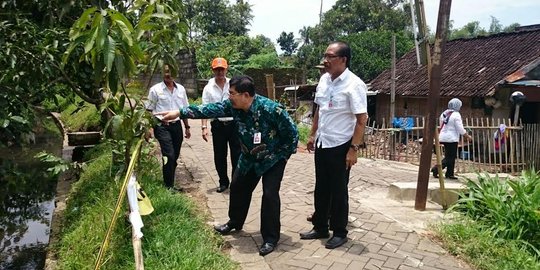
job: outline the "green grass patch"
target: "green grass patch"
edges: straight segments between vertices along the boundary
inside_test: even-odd
[[[540,263],[534,254],[531,254],[530,250],[527,245],[522,241],[514,240],[510,240],[494,237],[492,233],[478,223],[462,217],[450,223],[437,225],[433,227],[437,233],[446,249],[453,254],[466,260],[477,269],[481,270],[534,269],[540,269]]]
[[[297,125],[299,140],[302,144],[306,145],[308,140],[311,129],[311,127],[307,125],[301,123]]]
[[[100,124],[100,114],[94,105],[86,103],[82,103],[85,105],[79,106],[75,104],[70,104],[61,114],[61,119],[64,124],[66,129],[70,132],[79,131],[95,131],[99,130]]]
[[[205,217],[201,215],[202,211],[184,194],[173,194],[162,187],[161,166],[154,157],[144,157],[140,166],[138,180],[150,198],[155,209],[153,213],[142,218],[144,222],[142,244],[145,269],[238,269],[237,265],[221,252],[223,241],[205,222]],[[113,177],[117,168],[111,165],[111,148],[102,145],[88,156],[92,160],[77,182],[73,185],[65,214],[65,220],[59,243],[54,247],[58,252],[58,269],[93,269],[98,253],[114,210],[121,182]],[[125,205],[118,220],[111,241],[107,250],[102,269],[134,269],[133,249],[131,243],[131,229],[127,221]]]
[[[467,190],[460,193],[460,199],[448,210],[456,212],[456,217],[450,224],[441,224],[435,228],[443,242],[451,252],[466,259],[478,269],[540,269],[540,174],[533,170],[523,171],[519,178],[509,180],[487,175],[478,175],[478,179],[467,181]]]

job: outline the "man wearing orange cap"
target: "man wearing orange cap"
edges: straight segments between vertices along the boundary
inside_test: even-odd
[[[229,146],[232,169],[231,178],[235,171],[240,153],[240,147],[236,133],[236,127],[232,117],[221,117],[211,120],[211,124],[212,140],[214,152],[214,162],[219,178],[219,185],[216,191],[220,193],[224,191],[229,187],[230,181],[227,171],[227,146]],[[226,77],[228,65],[224,58],[214,58],[211,65],[214,76],[203,89],[202,100],[203,104],[222,102],[229,99],[229,78]],[[208,141],[208,132],[207,119],[201,119],[202,127],[202,136],[205,141]]]

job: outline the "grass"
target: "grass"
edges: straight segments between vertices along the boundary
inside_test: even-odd
[[[477,269],[482,270],[531,269],[540,269],[540,263],[538,260],[521,241],[514,240],[510,240],[494,237],[492,233],[478,223],[462,217],[450,223],[434,226],[434,230],[438,233],[438,236],[447,250],[453,254],[466,260]]]
[[[311,128],[311,127],[300,123],[300,124],[297,125],[297,127],[299,135],[299,141],[304,145],[306,145],[308,140]]]
[[[74,104],[69,105],[61,114],[61,119],[65,126],[68,131],[95,131],[99,129],[100,123],[100,115],[95,106],[87,103],[83,103],[85,104],[79,108]]]
[[[155,158],[145,157],[141,163],[139,181],[149,196],[155,209],[153,213],[142,218],[144,222],[142,244],[145,269],[238,269],[237,265],[221,252],[223,241],[221,237],[217,236],[205,222],[205,217],[199,213],[203,212],[189,198],[182,194],[172,194],[162,187],[160,165]],[[111,166],[111,149],[103,145],[90,154],[91,162],[81,176],[80,180],[73,185],[66,211],[64,226],[59,243],[54,247],[58,252],[58,269],[93,269],[97,255],[114,209],[121,181],[113,179],[116,168]],[[134,269],[134,262],[130,228],[125,215],[121,215],[116,225],[104,262],[102,269]],[[121,213],[126,214],[125,208]]]
[[[478,269],[540,269],[540,174],[532,170],[522,172],[521,178],[514,180],[504,180],[486,175],[479,175],[477,181],[467,180],[467,191],[460,194],[460,199],[448,210],[456,212],[456,217],[451,223],[436,225],[435,230],[447,248],[453,253],[467,260]]]

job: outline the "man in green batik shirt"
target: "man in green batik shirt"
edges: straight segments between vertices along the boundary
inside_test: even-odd
[[[161,113],[163,119],[188,118],[196,119],[224,117],[232,116],[237,123],[237,131],[241,146],[241,154],[230,187],[229,221],[222,225],[217,225],[213,228],[222,235],[230,233],[233,229],[238,231],[242,229],[249,209],[252,193],[261,178],[263,183],[263,193],[261,211],[261,231],[263,242],[259,250],[260,256],[265,256],[274,250],[280,238],[280,203],[279,190],[286,163],[291,154],[296,152],[298,140],[298,132],[296,126],[282,105],[262,96],[256,95],[253,80],[247,75],[233,77],[230,81],[229,99],[222,102],[197,106],[193,105],[179,110]]]

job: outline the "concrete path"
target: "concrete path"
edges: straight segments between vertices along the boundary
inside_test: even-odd
[[[440,206],[428,203],[426,212],[414,211],[414,202],[398,202],[385,198],[391,182],[416,182],[418,166],[401,163],[366,159],[361,159],[352,169],[349,187],[350,192],[349,241],[341,247],[331,250],[324,248],[326,239],[316,240],[299,240],[299,232],[307,231],[312,228],[311,223],[306,221],[306,216],[313,211],[314,169],[314,155],[301,150],[292,156],[287,165],[281,188],[281,239],[275,251],[264,257],[258,256],[258,248],[262,241],[259,231],[261,198],[262,192],[260,183],[254,193],[246,223],[242,231],[224,237],[232,247],[230,253],[232,259],[240,263],[243,269],[403,269],[470,269],[466,264],[458,260],[425,236],[426,224],[442,219],[442,210]],[[203,141],[200,132],[200,120],[191,120],[192,138],[184,141],[181,152],[181,159],[188,171],[196,181],[200,181],[200,186],[207,197],[207,202],[215,224],[228,221],[228,191],[222,194],[214,192],[219,182],[214,168],[212,143]]]

